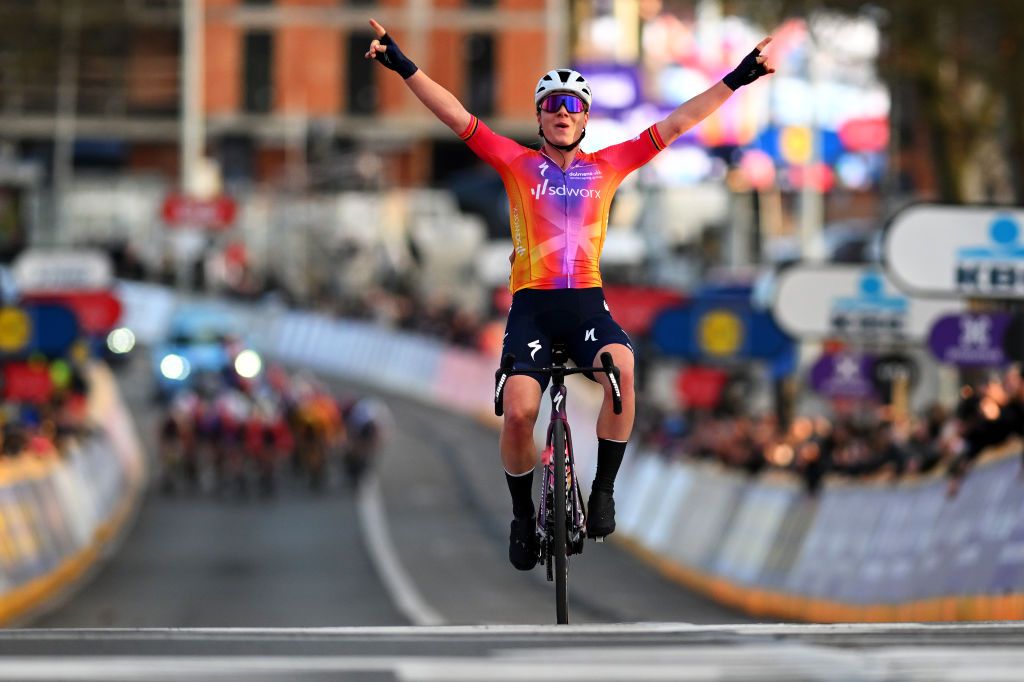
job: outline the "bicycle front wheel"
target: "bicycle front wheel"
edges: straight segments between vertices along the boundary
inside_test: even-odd
[[[553,551],[555,562],[556,602],[557,624],[568,624],[568,563],[567,540],[567,508],[566,435],[564,422],[555,421],[553,437],[554,471],[554,514]]]

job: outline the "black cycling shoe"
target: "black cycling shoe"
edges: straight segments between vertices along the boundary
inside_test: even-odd
[[[536,516],[526,519],[514,518],[511,524],[509,551],[509,559],[514,567],[519,570],[526,571],[533,569],[538,564],[539,551],[536,533]]]
[[[588,502],[587,525],[587,536],[593,538],[602,538],[615,531],[615,510],[613,493],[593,488]]]

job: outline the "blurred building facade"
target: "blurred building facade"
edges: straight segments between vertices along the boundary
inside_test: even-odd
[[[435,141],[451,139],[451,133],[417,105],[397,76],[362,58],[373,35],[367,23],[371,15],[389,29],[418,64],[496,128],[512,136],[529,136],[535,129],[530,95],[537,76],[567,52],[559,36],[565,23],[564,0],[199,0],[203,8],[203,107],[207,153],[218,162],[227,181],[274,182],[293,168],[340,159],[341,167],[320,168],[329,177],[352,172],[346,151],[368,149],[382,155],[389,184],[418,185],[428,181],[435,163]],[[173,178],[178,174],[182,13],[180,0],[52,0],[28,3],[5,0],[0,6],[6,68],[0,82],[0,136],[17,147],[17,156],[38,161],[50,173],[59,160],[60,137],[70,137],[75,168],[159,172]]]

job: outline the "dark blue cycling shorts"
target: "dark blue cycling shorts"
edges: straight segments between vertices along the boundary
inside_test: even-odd
[[[552,359],[551,348],[553,343],[565,343],[570,360],[577,366],[584,367],[592,366],[600,349],[609,344],[621,344],[633,351],[629,337],[611,316],[601,287],[580,289],[521,289],[513,295],[501,355],[513,354],[516,358],[514,369],[549,368]],[[549,382],[549,376],[528,374],[539,382],[543,391]]]

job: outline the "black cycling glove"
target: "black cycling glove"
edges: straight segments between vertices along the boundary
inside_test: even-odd
[[[380,44],[387,47],[386,51],[377,54],[377,60],[385,67],[396,72],[404,78],[402,79],[407,79],[415,73],[418,69],[416,65],[404,55],[390,34],[385,33],[379,40]]]
[[[767,68],[764,64],[756,61],[758,56],[760,56],[760,50],[756,48],[746,56],[745,56],[738,66],[721,80],[733,91],[744,85],[750,84],[762,76],[768,73]]]

